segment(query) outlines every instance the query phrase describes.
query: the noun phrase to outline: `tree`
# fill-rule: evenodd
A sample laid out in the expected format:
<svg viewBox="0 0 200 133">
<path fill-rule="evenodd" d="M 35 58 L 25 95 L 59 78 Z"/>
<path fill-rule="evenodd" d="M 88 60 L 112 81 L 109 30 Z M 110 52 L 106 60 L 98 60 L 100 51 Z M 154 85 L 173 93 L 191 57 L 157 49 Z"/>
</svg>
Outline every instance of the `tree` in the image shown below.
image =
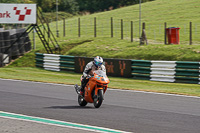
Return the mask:
<svg viewBox="0 0 200 133">
<path fill-rule="evenodd" d="M 126 6 L 136 4 L 138 4 L 140 0 L 58 0 L 59 10 L 60 11 L 64 11 L 73 14 L 75 14 L 80 11 L 87 11 L 92 13 L 102 11 L 111 9 L 115 9 L 122 6 Z M 41 7 L 44 12 L 51 12 L 53 9 L 55 12 L 56 8 L 56 0 L 0 0 L 1 3 L 37 3 L 38 6 Z M 152 1 L 154 0 L 142 0 L 142 2 Z"/>
<path fill-rule="evenodd" d="M 79 11 L 79 7 L 77 2 L 75 1 L 77 0 L 61 0 L 60 2 L 59 9 L 62 11 L 66 11 L 66 12 L 74 14 L 78 12 Z"/>
<path fill-rule="evenodd" d="M 139 0 L 77 0 L 77 3 L 78 1 L 80 11 L 88 11 L 92 13 L 100 11 L 108 10 L 111 6 L 113 10 L 114 9 L 115 9 L 121 6 L 125 6 L 137 4 L 139 3 Z M 142 2 L 152 1 L 154 0 L 142 0 Z"/>
<path fill-rule="evenodd" d="M 0 0 L 0 3 L 34 3 L 34 1 L 32 0 Z"/>
<path fill-rule="evenodd" d="M 48 12 L 50 12 L 51 11 L 53 6 L 53 2 L 50 0 L 39 0 L 41 1 L 40 5 L 41 3 L 40 7 L 41 7 L 43 11 Z"/>
<path fill-rule="evenodd" d="M 18 0 L 0 0 L 0 3 L 18 3 Z"/>
</svg>

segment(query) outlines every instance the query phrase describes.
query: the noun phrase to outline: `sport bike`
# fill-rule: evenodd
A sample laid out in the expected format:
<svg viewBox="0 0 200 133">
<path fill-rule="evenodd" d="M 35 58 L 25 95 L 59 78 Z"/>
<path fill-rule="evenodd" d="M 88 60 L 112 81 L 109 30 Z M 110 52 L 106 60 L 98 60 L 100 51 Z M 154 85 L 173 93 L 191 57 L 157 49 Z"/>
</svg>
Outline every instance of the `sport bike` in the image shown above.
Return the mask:
<svg viewBox="0 0 200 133">
<path fill-rule="evenodd" d="M 80 88 L 77 84 L 74 86 L 76 91 L 78 95 L 78 102 L 80 106 L 86 106 L 88 102 L 89 103 L 93 103 L 95 108 L 99 108 L 101 105 L 104 99 L 104 95 L 107 89 L 109 82 L 110 82 L 105 72 L 101 70 L 94 70 L 96 71 L 91 71 L 90 75 L 92 76 L 88 78 L 90 79 L 89 80 L 84 89 L 84 91 L 83 95 L 80 95 Z M 82 81 L 82 78 L 81 79 Z"/>
</svg>

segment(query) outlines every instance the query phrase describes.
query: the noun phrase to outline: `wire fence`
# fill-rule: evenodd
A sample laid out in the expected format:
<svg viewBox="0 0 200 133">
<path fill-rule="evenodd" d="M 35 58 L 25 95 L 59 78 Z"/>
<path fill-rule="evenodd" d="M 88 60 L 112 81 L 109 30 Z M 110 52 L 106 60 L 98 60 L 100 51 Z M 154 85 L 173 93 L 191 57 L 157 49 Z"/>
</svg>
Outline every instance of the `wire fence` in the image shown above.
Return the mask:
<svg viewBox="0 0 200 133">
<path fill-rule="evenodd" d="M 87 18 L 67 19 L 62 21 L 58 21 L 58 28 L 59 34 L 60 36 L 75 37 L 111 37 L 115 38 L 128 40 L 133 41 L 139 41 L 139 39 L 141 35 L 139 35 L 139 22 L 137 21 L 132 21 L 129 19 L 115 19 L 111 17 L 112 18 L 104 19 L 99 19 L 95 17 L 93 18 Z M 163 23 L 157 24 L 146 23 L 145 30 L 148 41 L 151 44 L 165 44 L 165 28 L 166 28 L 171 27 L 178 27 L 180 28 L 179 33 L 180 40 L 180 44 L 190 44 L 190 41 L 192 41 L 192 44 L 200 44 L 200 23 L 195 22 L 190 24 L 190 22 L 183 24 L 171 24 L 167 22 Z M 56 27 L 54 23 L 50 24 L 54 33 L 56 33 Z M 165 23 L 168 25 L 165 27 Z"/>
</svg>

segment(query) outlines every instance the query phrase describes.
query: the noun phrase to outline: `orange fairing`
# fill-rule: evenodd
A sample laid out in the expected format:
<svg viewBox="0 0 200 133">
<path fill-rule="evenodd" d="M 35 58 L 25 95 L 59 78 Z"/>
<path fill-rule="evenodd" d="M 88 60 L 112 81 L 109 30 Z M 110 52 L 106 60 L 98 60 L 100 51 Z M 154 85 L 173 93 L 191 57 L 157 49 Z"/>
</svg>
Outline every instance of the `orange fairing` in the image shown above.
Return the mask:
<svg viewBox="0 0 200 133">
<path fill-rule="evenodd" d="M 106 91 L 108 86 L 109 81 L 110 82 L 108 78 L 105 73 L 106 72 L 103 72 L 98 70 L 93 72 L 94 75 L 90 78 L 88 83 L 87 84 L 85 88 L 85 100 L 92 103 L 93 101 L 93 96 L 94 94 L 92 93 L 95 88 L 95 95 L 99 94 L 98 93 L 98 92 L 99 89 L 103 89 L 105 94 Z"/>
</svg>

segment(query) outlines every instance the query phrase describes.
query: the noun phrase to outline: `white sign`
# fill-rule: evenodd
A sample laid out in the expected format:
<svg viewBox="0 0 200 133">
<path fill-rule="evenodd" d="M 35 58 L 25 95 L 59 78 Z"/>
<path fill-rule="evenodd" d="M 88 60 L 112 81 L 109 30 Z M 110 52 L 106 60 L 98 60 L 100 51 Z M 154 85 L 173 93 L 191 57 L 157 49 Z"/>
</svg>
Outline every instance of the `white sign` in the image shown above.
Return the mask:
<svg viewBox="0 0 200 133">
<path fill-rule="evenodd" d="M 0 24 L 4 23 L 21 24 L 36 24 L 37 12 L 36 4 L 0 4 Z"/>
</svg>

